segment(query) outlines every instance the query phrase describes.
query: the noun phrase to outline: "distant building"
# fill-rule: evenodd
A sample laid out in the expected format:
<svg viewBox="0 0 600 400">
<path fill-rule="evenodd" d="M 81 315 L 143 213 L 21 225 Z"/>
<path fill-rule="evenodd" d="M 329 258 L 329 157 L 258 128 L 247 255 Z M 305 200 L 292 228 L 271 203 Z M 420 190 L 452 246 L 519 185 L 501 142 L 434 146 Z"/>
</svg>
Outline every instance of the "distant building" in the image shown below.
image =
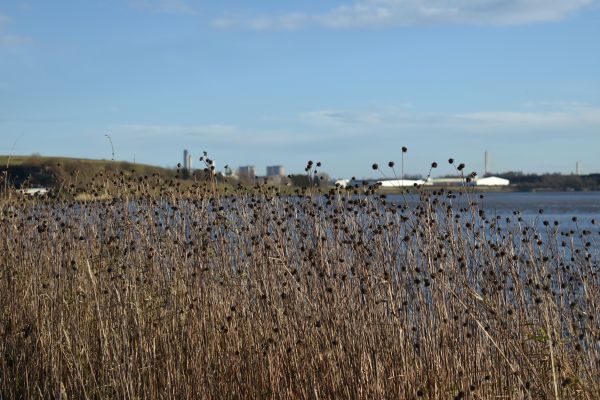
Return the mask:
<svg viewBox="0 0 600 400">
<path fill-rule="evenodd" d="M 185 149 L 183 153 L 183 169 L 187 171 L 191 171 L 192 167 L 192 157 L 190 153 L 189 153 L 187 149 Z"/>
<path fill-rule="evenodd" d="M 256 174 L 256 170 L 255 166 L 240 166 L 238 169 L 238 174 L 240 177 L 255 178 Z"/>
<path fill-rule="evenodd" d="M 405 180 L 397 179 L 391 179 L 389 180 L 381 180 L 376 182 L 382 187 L 410 187 L 426 185 L 432 185 L 431 181 L 426 181 L 421 179 L 419 180 L 415 180 L 403 179 Z"/>
<path fill-rule="evenodd" d="M 268 177 L 281 176 L 285 176 L 284 167 L 280 165 L 276 165 L 274 166 L 267 166 L 266 171 L 267 178 Z"/>
<path fill-rule="evenodd" d="M 334 182 L 334 185 L 343 188 L 345 188 L 350 185 L 351 180 L 349 179 L 339 179 Z"/>
<path fill-rule="evenodd" d="M 434 178 L 432 181 L 433 185 L 440 186 L 461 186 L 466 184 L 466 178 L 457 177 L 455 178 Z"/>
<path fill-rule="evenodd" d="M 205 159 L 206 161 L 207 168 L 209 168 L 212 173 L 215 174 L 217 173 L 217 165 L 215 160 L 213 159 Z"/>
<path fill-rule="evenodd" d="M 510 181 L 507 179 L 502 178 L 498 177 L 491 176 L 489 177 L 481 178 L 476 180 L 475 183 L 476 186 L 506 186 L 510 185 Z"/>
<path fill-rule="evenodd" d="M 49 189 L 39 187 L 41 188 L 34 188 L 18 189 L 17 192 L 23 194 L 31 196 L 40 195 L 44 195 L 48 193 Z"/>
</svg>

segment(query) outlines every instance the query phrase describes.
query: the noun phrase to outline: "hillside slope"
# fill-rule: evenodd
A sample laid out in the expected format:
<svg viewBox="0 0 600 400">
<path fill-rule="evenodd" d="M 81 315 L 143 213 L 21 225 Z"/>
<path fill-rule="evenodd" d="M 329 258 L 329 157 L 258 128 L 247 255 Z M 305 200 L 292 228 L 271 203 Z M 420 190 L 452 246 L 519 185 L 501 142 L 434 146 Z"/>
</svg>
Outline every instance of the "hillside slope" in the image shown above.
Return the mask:
<svg viewBox="0 0 600 400">
<path fill-rule="evenodd" d="M 142 164 L 135 164 L 124 161 L 115 161 L 69 158 L 63 157 L 23 156 L 0 156 L 0 179 L 4 180 L 6 176 L 10 184 L 19 187 L 26 185 L 32 187 L 55 187 L 66 182 L 82 186 L 89 184 L 94 176 L 102 172 L 135 171 L 136 174 L 145 175 L 152 175 L 157 174 L 163 178 L 174 178 L 178 175 L 175 170 Z"/>
</svg>

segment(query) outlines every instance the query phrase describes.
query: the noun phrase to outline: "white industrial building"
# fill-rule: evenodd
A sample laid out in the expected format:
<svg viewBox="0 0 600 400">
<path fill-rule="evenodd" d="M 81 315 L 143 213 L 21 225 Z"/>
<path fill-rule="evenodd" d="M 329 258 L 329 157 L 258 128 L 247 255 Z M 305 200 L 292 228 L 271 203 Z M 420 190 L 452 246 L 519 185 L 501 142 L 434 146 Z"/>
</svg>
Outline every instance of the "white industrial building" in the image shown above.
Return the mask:
<svg viewBox="0 0 600 400">
<path fill-rule="evenodd" d="M 44 195 L 48 193 L 50 189 L 44 188 L 27 188 L 23 189 L 17 189 L 17 192 L 23 194 L 31 196 L 40 195 Z"/>
<path fill-rule="evenodd" d="M 349 179 L 339 179 L 334 182 L 335 186 L 342 187 L 340 188 L 345 188 L 350 185 L 351 180 Z"/>
<path fill-rule="evenodd" d="M 397 179 L 380 180 L 376 182 L 383 188 L 408 187 L 437 185 L 435 186 L 461 186 L 465 185 L 470 186 L 510 186 L 510 180 L 498 177 L 491 176 L 489 177 L 479 178 L 469 182 L 464 178 L 440 178 L 423 180 Z M 353 181 L 346 179 L 335 180 L 336 186 L 345 187 L 352 185 Z"/>
<path fill-rule="evenodd" d="M 488 177 L 480 178 L 476 180 L 475 181 L 475 185 L 478 186 L 509 186 L 511 182 L 507 179 L 502 178 L 498 177 L 490 176 Z"/>
<path fill-rule="evenodd" d="M 381 180 L 376 182 L 382 187 L 390 188 L 397 187 L 410 187 L 426 185 L 432 185 L 431 179 L 426 181 L 421 179 L 420 180 L 396 179 L 392 179 L 388 180 Z"/>
</svg>

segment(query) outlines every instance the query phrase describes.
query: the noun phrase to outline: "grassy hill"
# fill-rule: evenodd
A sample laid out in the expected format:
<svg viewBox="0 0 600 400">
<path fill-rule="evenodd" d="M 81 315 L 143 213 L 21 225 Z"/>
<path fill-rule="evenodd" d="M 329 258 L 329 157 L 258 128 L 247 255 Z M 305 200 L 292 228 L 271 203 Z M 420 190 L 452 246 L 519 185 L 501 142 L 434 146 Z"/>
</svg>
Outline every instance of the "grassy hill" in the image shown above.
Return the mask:
<svg viewBox="0 0 600 400">
<path fill-rule="evenodd" d="M 152 175 L 157 174 L 165 179 L 176 178 L 177 172 L 170 169 L 142 164 L 135 164 L 124 161 L 114 161 L 58 157 L 28 156 L 0 156 L 0 179 L 7 177 L 9 184 L 19 187 L 25 184 L 34 187 L 55 187 L 68 181 L 79 186 L 84 186 L 90 183 L 94 176 L 102 172 L 108 173 L 122 171 L 134 172 L 140 175 Z"/>
</svg>

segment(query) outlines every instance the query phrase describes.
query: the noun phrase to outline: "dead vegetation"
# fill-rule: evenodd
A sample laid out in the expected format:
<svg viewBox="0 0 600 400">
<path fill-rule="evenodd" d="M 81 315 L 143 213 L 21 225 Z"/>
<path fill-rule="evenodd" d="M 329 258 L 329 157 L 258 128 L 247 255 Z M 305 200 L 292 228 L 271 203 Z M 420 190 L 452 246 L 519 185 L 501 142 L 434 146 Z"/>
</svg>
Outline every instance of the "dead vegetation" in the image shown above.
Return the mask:
<svg viewBox="0 0 600 400">
<path fill-rule="evenodd" d="M 499 218 L 486 215 L 479 205 L 482 199 L 470 192 L 421 192 L 418 206 L 389 202 L 372 187 L 351 191 L 333 190 L 323 197 L 304 190 L 293 196 L 281 195 L 273 188 L 226 190 L 209 181 L 184 187 L 157 177 L 121 172 L 94 177 L 89 191 L 110 200 L 84 203 L 66 195 L 37 199 L 5 198 L 0 208 L 0 398 L 121 398 L 134 399 L 259 398 L 522 399 L 600 399 L 600 351 L 598 253 L 598 231 L 567 231 L 550 221 L 531 228 L 517 214 Z"/>
</svg>

